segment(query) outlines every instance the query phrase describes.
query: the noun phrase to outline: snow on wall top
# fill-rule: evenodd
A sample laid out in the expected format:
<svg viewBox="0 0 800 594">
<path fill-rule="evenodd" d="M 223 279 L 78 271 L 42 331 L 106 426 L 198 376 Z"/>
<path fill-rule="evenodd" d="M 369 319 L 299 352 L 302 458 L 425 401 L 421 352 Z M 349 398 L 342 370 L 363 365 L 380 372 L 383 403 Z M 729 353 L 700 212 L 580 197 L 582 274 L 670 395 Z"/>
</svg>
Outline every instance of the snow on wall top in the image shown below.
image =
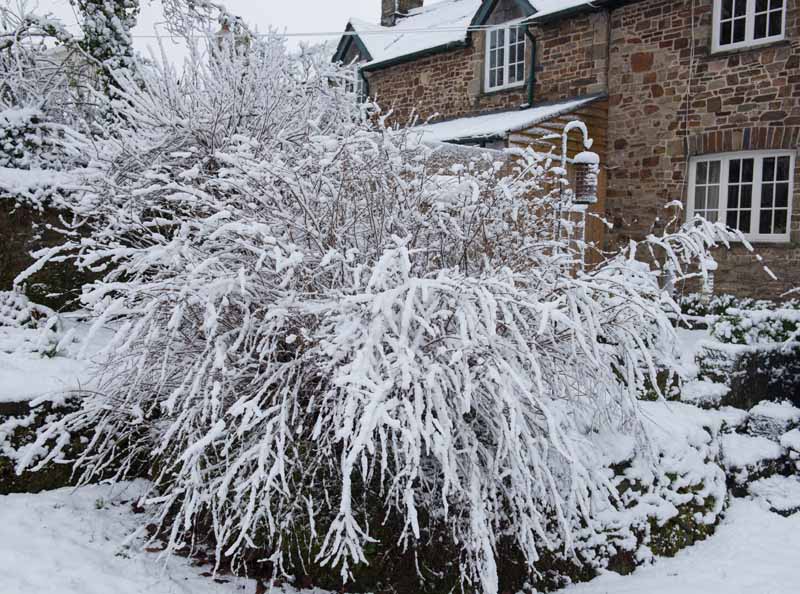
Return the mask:
<svg viewBox="0 0 800 594">
<path fill-rule="evenodd" d="M 483 3 L 483 0 L 442 0 L 410 11 L 408 15 L 398 20 L 395 26 L 387 27 L 352 18 L 348 21 L 372 57 L 364 66 L 371 66 L 453 43 L 462 42 L 466 40 L 471 22 Z M 589 5 L 594 0 L 528 0 L 536 12 L 529 20 L 534 21 L 539 17 L 551 15 L 584 5 Z"/>
<path fill-rule="evenodd" d="M 597 99 L 597 97 L 586 97 L 553 104 L 544 105 L 513 111 L 508 111 L 421 125 L 417 128 L 422 132 L 424 141 L 438 141 L 442 142 L 469 139 L 497 137 L 503 137 L 512 132 L 522 130 L 579 108 Z"/>
</svg>

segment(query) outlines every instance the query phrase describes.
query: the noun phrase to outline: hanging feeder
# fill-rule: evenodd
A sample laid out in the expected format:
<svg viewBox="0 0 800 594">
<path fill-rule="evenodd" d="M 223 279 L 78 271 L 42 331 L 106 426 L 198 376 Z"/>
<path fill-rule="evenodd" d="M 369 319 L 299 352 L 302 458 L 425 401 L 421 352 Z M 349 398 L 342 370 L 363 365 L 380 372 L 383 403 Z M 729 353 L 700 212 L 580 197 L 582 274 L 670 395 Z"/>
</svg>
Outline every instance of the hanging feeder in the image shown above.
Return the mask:
<svg viewBox="0 0 800 594">
<path fill-rule="evenodd" d="M 598 179 L 600 158 L 598 154 L 590 151 L 585 151 L 576 155 L 572 161 L 575 173 L 574 202 L 578 204 L 595 204 L 598 200 L 597 194 L 598 190 Z"/>
</svg>

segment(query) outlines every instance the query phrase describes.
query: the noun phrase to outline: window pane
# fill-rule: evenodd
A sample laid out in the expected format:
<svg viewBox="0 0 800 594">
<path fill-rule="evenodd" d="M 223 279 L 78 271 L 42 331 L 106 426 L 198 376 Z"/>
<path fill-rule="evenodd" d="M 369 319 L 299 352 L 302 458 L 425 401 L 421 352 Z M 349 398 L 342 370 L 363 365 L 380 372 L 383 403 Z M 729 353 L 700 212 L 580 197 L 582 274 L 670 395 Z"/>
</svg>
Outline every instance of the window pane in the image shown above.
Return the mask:
<svg viewBox="0 0 800 594">
<path fill-rule="evenodd" d="M 742 185 L 740 192 L 740 208 L 747 209 L 751 208 L 752 202 L 752 185 Z"/>
<path fill-rule="evenodd" d="M 753 181 L 754 159 L 751 158 L 742 160 L 742 177 L 741 179 L 742 183 L 751 182 Z"/>
<path fill-rule="evenodd" d="M 735 16 L 745 16 L 747 7 L 747 0 L 735 0 Z"/>
<path fill-rule="evenodd" d="M 787 229 L 787 210 L 777 210 L 775 212 L 774 233 L 786 233 Z"/>
<path fill-rule="evenodd" d="M 788 197 L 789 183 L 779 183 L 775 185 L 775 206 L 778 208 L 788 208 Z"/>
<path fill-rule="evenodd" d="M 726 224 L 727 226 L 735 229 L 738 227 L 737 222 L 737 215 L 738 211 L 730 211 L 727 213 Z"/>
<path fill-rule="evenodd" d="M 695 192 L 695 209 L 700 211 L 705 210 L 706 206 L 706 187 L 698 187 Z"/>
<path fill-rule="evenodd" d="M 767 36 L 767 14 L 766 13 L 755 16 L 755 22 L 754 39 L 761 39 Z"/>
<path fill-rule="evenodd" d="M 739 186 L 730 186 L 728 193 L 728 209 L 735 209 L 739 208 Z"/>
<path fill-rule="evenodd" d="M 750 218 L 751 214 L 749 210 L 742 210 L 739 214 L 739 224 L 738 229 L 744 233 L 750 233 Z"/>
<path fill-rule="evenodd" d="M 770 13 L 769 20 L 769 36 L 776 36 L 781 34 L 782 28 L 782 11 L 775 11 Z"/>
<path fill-rule="evenodd" d="M 763 172 L 762 176 L 764 182 L 769 182 L 774 180 L 775 164 L 775 158 L 769 157 L 764 159 L 763 164 Z"/>
<path fill-rule="evenodd" d="M 760 215 L 759 228 L 759 234 L 772 234 L 772 210 L 767 211 L 762 211 Z"/>
<path fill-rule="evenodd" d="M 737 159 L 731 159 L 729 166 L 729 183 L 738 183 L 740 180 L 740 174 L 741 160 Z"/>
<path fill-rule="evenodd" d="M 762 209 L 767 208 L 772 208 L 773 204 L 774 190 L 774 184 L 765 184 L 762 189 L 761 196 L 761 203 Z"/>
<path fill-rule="evenodd" d="M 706 184 L 707 180 L 708 168 L 708 162 L 698 162 L 696 170 L 696 184 Z"/>
<path fill-rule="evenodd" d="M 721 27 L 720 38 L 720 45 L 727 45 L 731 43 L 732 26 L 731 21 L 727 21 L 722 23 Z"/>
<path fill-rule="evenodd" d="M 721 17 L 723 20 L 732 18 L 733 0 L 722 0 L 722 8 Z"/>
<path fill-rule="evenodd" d="M 777 159 L 777 175 L 775 179 L 782 181 L 788 181 L 790 178 L 790 156 L 782 156 Z"/>
<path fill-rule="evenodd" d="M 757 0 L 756 5 L 756 12 L 764 12 L 768 10 L 769 4 L 768 0 Z"/>
<path fill-rule="evenodd" d="M 741 42 L 745 40 L 746 26 L 746 20 L 743 18 L 734 21 L 733 35 L 732 40 L 735 43 Z"/>
<path fill-rule="evenodd" d="M 707 209 L 715 210 L 719 208 L 719 186 L 710 186 L 707 191 Z"/>
<path fill-rule="evenodd" d="M 709 183 L 719 184 L 720 178 L 721 161 L 713 161 L 709 163 Z"/>
<path fill-rule="evenodd" d="M 783 0 L 771 0 L 770 5 L 770 9 L 774 10 L 783 8 Z"/>
</svg>

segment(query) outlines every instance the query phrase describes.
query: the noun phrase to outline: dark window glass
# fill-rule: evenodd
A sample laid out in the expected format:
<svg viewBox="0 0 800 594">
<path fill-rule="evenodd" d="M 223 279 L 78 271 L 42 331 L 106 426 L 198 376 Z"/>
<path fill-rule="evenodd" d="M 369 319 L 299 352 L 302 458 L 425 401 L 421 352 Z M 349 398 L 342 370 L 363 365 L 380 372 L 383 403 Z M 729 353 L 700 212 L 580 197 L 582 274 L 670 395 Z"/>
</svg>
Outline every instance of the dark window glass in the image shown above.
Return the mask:
<svg viewBox="0 0 800 594">
<path fill-rule="evenodd" d="M 757 40 L 763 38 L 767 36 L 767 14 L 756 15 L 755 22 L 754 36 Z"/>
<path fill-rule="evenodd" d="M 737 160 L 731 160 L 729 166 L 729 183 L 739 183 L 740 179 L 741 160 L 735 159 Z"/>
<path fill-rule="evenodd" d="M 750 209 L 752 205 L 752 185 L 742 185 L 740 195 L 740 207 L 744 209 Z"/>
<path fill-rule="evenodd" d="M 699 184 L 704 184 L 707 182 L 708 166 L 708 162 L 699 162 L 697 165 L 696 182 Z"/>
<path fill-rule="evenodd" d="M 783 16 L 782 11 L 775 11 L 770 13 L 769 20 L 769 36 L 776 36 L 781 34 L 782 28 L 782 20 Z"/>
<path fill-rule="evenodd" d="M 764 159 L 763 164 L 763 181 L 774 181 L 775 159 L 776 158 L 770 157 Z"/>
<path fill-rule="evenodd" d="M 720 161 L 712 161 L 709 165 L 709 183 L 718 184 L 720 180 Z"/>
<path fill-rule="evenodd" d="M 733 38 L 733 42 L 736 43 L 741 42 L 745 40 L 746 26 L 746 19 L 738 19 L 734 21 Z"/>
<path fill-rule="evenodd" d="M 744 159 L 742 162 L 742 183 L 748 183 L 753 181 L 754 159 Z"/>
<path fill-rule="evenodd" d="M 773 197 L 774 187 L 771 183 L 767 185 L 763 186 L 762 191 L 761 204 L 762 208 L 772 208 L 773 204 Z"/>
<path fill-rule="evenodd" d="M 721 17 L 723 20 L 732 18 L 733 0 L 722 0 L 722 8 Z"/>
<path fill-rule="evenodd" d="M 780 181 L 788 181 L 790 178 L 790 174 L 789 170 L 790 166 L 790 156 L 784 156 L 777 159 L 777 174 L 776 179 Z"/>
<path fill-rule="evenodd" d="M 742 210 L 739 214 L 739 224 L 738 229 L 744 233 L 750 233 L 750 210 Z"/>
<path fill-rule="evenodd" d="M 787 210 L 775 210 L 775 216 L 774 233 L 786 233 L 787 229 Z"/>
<path fill-rule="evenodd" d="M 731 43 L 731 35 L 732 29 L 731 20 L 726 22 L 722 23 L 720 37 L 720 45 L 727 45 Z"/>
<path fill-rule="evenodd" d="M 759 234 L 768 234 L 772 233 L 772 224 L 771 215 L 772 211 L 762 211 L 760 216 L 759 227 Z"/>
<path fill-rule="evenodd" d="M 739 208 L 739 186 L 730 186 L 728 193 L 728 209 L 735 209 Z"/>
<path fill-rule="evenodd" d="M 778 208 L 784 208 L 788 207 L 788 195 L 789 183 L 779 183 L 775 185 L 775 206 Z"/>
</svg>

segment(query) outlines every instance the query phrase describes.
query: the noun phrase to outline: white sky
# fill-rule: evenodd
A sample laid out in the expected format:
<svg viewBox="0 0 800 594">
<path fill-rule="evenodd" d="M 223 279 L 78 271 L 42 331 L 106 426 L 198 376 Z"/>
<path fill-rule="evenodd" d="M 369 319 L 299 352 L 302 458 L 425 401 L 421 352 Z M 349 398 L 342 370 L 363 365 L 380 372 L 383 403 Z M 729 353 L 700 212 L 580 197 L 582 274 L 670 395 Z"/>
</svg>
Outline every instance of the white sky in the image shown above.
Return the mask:
<svg viewBox="0 0 800 594">
<path fill-rule="evenodd" d="M 230 12 L 240 16 L 252 27 L 264 32 L 271 26 L 287 33 L 338 32 L 343 31 L 350 16 L 377 23 L 379 21 L 381 0 L 216 0 L 227 6 Z M 142 7 L 138 25 L 133 35 L 154 35 L 158 22 L 163 20 L 159 0 L 140 0 Z M 28 0 L 29 6 L 40 13 L 51 12 L 65 23 L 74 27 L 76 21 L 68 0 Z M 338 40 L 336 36 L 327 37 L 289 38 L 293 46 L 300 40 L 321 42 Z M 135 39 L 137 49 L 146 52 L 148 45 L 155 46 L 155 39 Z M 178 60 L 183 53 L 179 48 L 168 52 L 174 58 Z M 158 27 L 159 35 L 164 33 L 163 27 Z"/>
</svg>

